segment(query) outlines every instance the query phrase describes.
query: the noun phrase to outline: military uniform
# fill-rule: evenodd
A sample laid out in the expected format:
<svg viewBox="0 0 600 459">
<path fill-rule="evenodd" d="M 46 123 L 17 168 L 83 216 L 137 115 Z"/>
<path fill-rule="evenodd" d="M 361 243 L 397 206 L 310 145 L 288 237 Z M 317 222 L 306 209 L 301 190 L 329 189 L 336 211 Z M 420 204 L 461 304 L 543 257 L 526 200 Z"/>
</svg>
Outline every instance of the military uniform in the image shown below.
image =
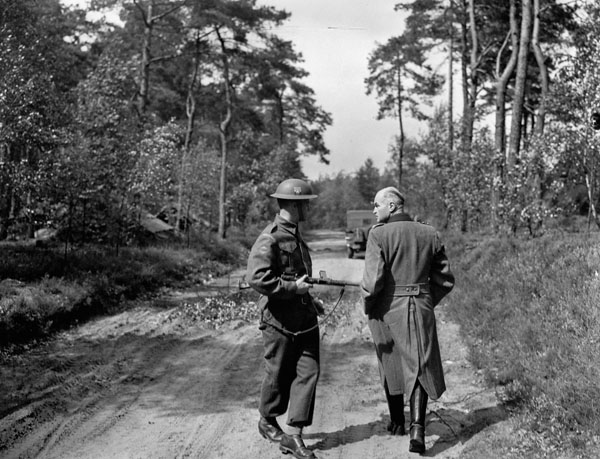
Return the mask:
<svg viewBox="0 0 600 459">
<path fill-rule="evenodd" d="M 257 239 L 249 255 L 246 277 L 250 286 L 263 295 L 259 302 L 262 312 L 260 328 L 262 332 L 266 373 L 262 384 L 259 411 L 264 418 L 273 418 L 288 412 L 288 425 L 302 427 L 312 424 L 317 381 L 319 376 L 319 331 L 317 327 L 317 311 L 309 294 L 297 295 L 295 278 L 312 274 L 312 264 L 308 249 L 300 234 L 298 226 L 277 215 L 274 221 L 265 228 Z M 315 327 L 308 333 L 295 334 L 295 332 Z"/>
<path fill-rule="evenodd" d="M 382 382 L 391 395 L 411 394 L 418 381 L 432 399 L 438 399 L 446 389 L 437 336 L 434 308 L 445 295 L 451 291 L 454 285 L 454 277 L 451 272 L 444 248 L 436 231 L 431 226 L 414 221 L 406 214 L 391 215 L 387 223 L 375 225 L 369 233 L 365 257 L 365 269 L 361 285 L 365 311 L 376 348 Z"/>
</svg>

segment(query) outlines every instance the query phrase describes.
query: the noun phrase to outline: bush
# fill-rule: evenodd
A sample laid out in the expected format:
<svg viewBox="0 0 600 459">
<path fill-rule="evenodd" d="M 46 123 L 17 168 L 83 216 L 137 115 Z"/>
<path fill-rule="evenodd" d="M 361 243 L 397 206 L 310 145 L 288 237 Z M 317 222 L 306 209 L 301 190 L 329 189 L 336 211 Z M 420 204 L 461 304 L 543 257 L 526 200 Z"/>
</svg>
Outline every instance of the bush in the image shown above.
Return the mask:
<svg viewBox="0 0 600 459">
<path fill-rule="evenodd" d="M 571 235 L 561 237 L 555 236 L 526 241 L 511 239 L 462 240 L 462 251 L 452 248 L 457 287 L 449 298 L 451 314 L 459 324 L 469 346 L 471 359 L 477 367 L 484 369 L 489 382 L 497 386 L 497 392 L 502 402 L 530 412 L 529 417 L 535 428 L 560 433 L 552 436 L 558 445 L 569 435 L 584 432 L 591 434 L 600 428 L 600 406 L 596 403 L 600 395 L 600 324 L 598 308 L 600 301 L 600 253 L 597 236 Z"/>
</svg>

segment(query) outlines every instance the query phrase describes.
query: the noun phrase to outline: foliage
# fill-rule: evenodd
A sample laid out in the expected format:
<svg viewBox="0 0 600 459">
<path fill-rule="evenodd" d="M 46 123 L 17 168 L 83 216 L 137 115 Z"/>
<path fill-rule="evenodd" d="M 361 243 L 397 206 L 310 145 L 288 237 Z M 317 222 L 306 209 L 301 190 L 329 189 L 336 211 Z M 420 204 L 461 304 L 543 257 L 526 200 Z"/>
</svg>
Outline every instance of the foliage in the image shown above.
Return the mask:
<svg viewBox="0 0 600 459">
<path fill-rule="evenodd" d="M 428 48 L 421 40 L 421 35 L 411 34 L 406 31 L 403 35 L 391 38 L 384 44 L 379 44 L 369 57 L 369 77 L 365 79 L 368 94 L 375 93 L 379 103 L 378 118 L 381 119 L 385 117 L 402 118 L 404 110 L 408 110 L 414 119 L 428 119 L 422 108 L 424 104 L 430 103 L 430 98 L 438 92 L 444 79 L 434 73 L 430 65 L 425 63 L 425 54 Z"/>
<path fill-rule="evenodd" d="M 103 242 L 118 246 L 136 241 L 136 215 L 147 210 L 154 212 L 180 204 L 187 220 L 210 226 L 219 210 L 215 202 L 222 198 L 213 192 L 222 182 L 217 176 L 219 143 L 228 86 L 234 95 L 231 130 L 226 136 L 228 153 L 225 171 L 228 223 L 240 224 L 260 218 L 261 204 L 247 212 L 251 198 L 261 196 L 266 183 L 289 175 L 301 177 L 299 155 L 316 154 L 326 163 L 327 150 L 322 135 L 332 118 L 316 104 L 313 90 L 301 81 L 307 74 L 293 45 L 268 32 L 267 26 L 281 23 L 289 13 L 248 0 L 239 2 L 211 1 L 185 6 L 185 2 L 97 0 L 91 7 L 100 10 L 120 7 L 123 26 L 86 23 L 83 11 L 62 9 L 57 0 L 51 0 L 45 9 L 31 0 L 21 2 L 7 1 L 1 20 L 3 38 L 0 86 L 6 88 L 0 99 L 0 145 L 10 160 L 0 164 L 0 229 L 16 228 L 19 210 L 30 224 L 30 233 L 43 222 L 57 227 L 67 240 L 82 242 Z M 281 165 L 281 177 L 274 177 L 269 166 L 274 161 Z M 224 57 L 229 75 L 224 86 Z M 73 64 L 70 73 L 61 65 Z"/>
<path fill-rule="evenodd" d="M 269 195 L 283 178 L 303 177 L 301 162 L 303 155 L 316 155 L 326 164 L 329 153 L 323 136 L 333 118 L 318 105 L 314 91 L 306 83 L 302 57 L 293 44 L 272 33 L 290 14 L 275 7 L 258 5 L 255 0 L 190 2 L 183 0 L 95 0 L 90 7 L 96 10 L 119 8 L 122 25 L 86 22 L 85 11 L 64 8 L 57 0 L 0 0 L 0 237 L 31 237 L 41 226 L 55 226 L 64 240 L 77 243 L 101 242 L 118 247 L 139 241 L 139 216 L 146 212 L 180 216 L 181 222 L 171 221 L 187 239 L 207 233 L 223 215 L 228 226 L 259 225 L 277 210 Z M 525 136 L 517 167 L 495 177 L 501 191 L 500 216 L 513 229 L 526 226 L 532 235 L 540 235 L 548 218 L 563 212 L 594 212 L 600 196 L 595 137 L 588 127 L 589 112 L 597 109 L 598 7 L 592 4 L 581 7 L 549 0 L 541 11 L 541 34 L 548 67 L 553 71 L 550 122 L 542 139 Z M 452 147 L 446 107 L 437 108 L 420 138 L 404 138 L 403 129 L 390 147 L 388 165 L 377 171 L 368 160 L 356 171 L 315 181 L 323 196 L 314 205 L 318 224 L 342 228 L 346 209 L 368 207 L 376 188 L 397 183 L 400 176 L 411 212 L 443 226 L 460 226 L 465 230 L 485 229 L 489 220 L 490 175 L 503 161 L 502 152 L 494 151 L 488 130 L 481 128 L 458 150 Z M 408 114 L 421 120 L 429 116 L 425 105 L 432 95 L 439 95 L 441 80 L 428 65 L 432 52 L 446 51 L 451 31 L 462 48 L 460 57 L 465 64 L 472 38 L 467 32 L 461 42 L 460 26 L 470 27 L 464 2 L 404 0 L 395 7 L 408 13 L 403 34 L 377 45 L 370 57 L 367 89 L 379 99 L 379 117 Z M 508 28 L 508 2 L 491 5 L 474 2 L 475 23 L 479 40 L 477 71 L 480 121 L 494 102 L 491 90 L 497 59 L 502 63 L 509 54 L 503 44 Z M 530 56 L 527 91 L 528 114 L 523 121 L 523 129 L 529 128 L 540 105 L 537 62 Z M 565 45 L 547 47 L 560 39 Z M 231 116 L 224 131 L 228 110 Z"/>
<path fill-rule="evenodd" d="M 243 292 L 237 292 L 228 294 L 201 298 L 194 302 L 185 302 L 168 316 L 167 320 L 183 319 L 187 323 L 199 323 L 214 329 L 219 329 L 224 325 L 239 320 L 247 322 L 257 322 L 260 316 L 260 310 L 255 299 Z"/>
<path fill-rule="evenodd" d="M 10 225 L 28 224 L 28 234 L 32 233 L 35 196 L 39 194 L 36 179 L 38 163 L 51 155 L 52 151 L 65 141 L 65 128 L 71 123 L 65 91 L 69 88 L 70 81 L 61 81 L 67 75 L 54 59 L 64 59 L 66 64 L 72 61 L 68 56 L 72 51 L 63 38 L 61 25 L 65 23 L 58 1 L 51 1 L 44 5 L 28 0 L 23 1 L 3 0 L 0 4 L 0 110 L 0 216 L 0 238 L 6 238 Z M 74 65 L 73 72 L 78 70 Z"/>
<path fill-rule="evenodd" d="M 357 187 L 363 201 L 369 203 L 373 202 L 375 194 L 380 188 L 380 177 L 378 169 L 374 167 L 373 161 L 371 158 L 367 158 L 362 166 L 357 170 L 355 179 Z"/>
<path fill-rule="evenodd" d="M 307 223 L 321 228 L 340 229 L 346 229 L 346 211 L 356 209 L 371 209 L 372 198 L 368 201 L 363 198 L 358 189 L 355 178 L 341 172 L 330 177 L 322 177 L 317 181 L 313 182 L 313 189 L 320 197 L 311 202 L 310 218 Z"/>
<path fill-rule="evenodd" d="M 131 195 L 139 197 L 139 207 L 156 215 L 166 205 L 174 200 L 175 192 L 175 186 L 178 181 L 177 171 L 176 167 L 179 163 L 183 146 L 183 134 L 180 127 L 174 123 L 170 123 L 157 127 L 144 137 L 135 148 L 136 162 L 131 174 L 128 191 Z"/>
</svg>

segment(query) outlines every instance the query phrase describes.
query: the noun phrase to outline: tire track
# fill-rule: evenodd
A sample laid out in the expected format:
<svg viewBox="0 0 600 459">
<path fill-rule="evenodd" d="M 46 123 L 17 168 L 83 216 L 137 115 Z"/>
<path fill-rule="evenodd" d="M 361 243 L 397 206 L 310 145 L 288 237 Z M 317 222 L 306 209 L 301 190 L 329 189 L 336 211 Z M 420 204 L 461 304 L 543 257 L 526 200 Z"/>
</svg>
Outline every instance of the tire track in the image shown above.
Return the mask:
<svg viewBox="0 0 600 459">
<path fill-rule="evenodd" d="M 247 326 L 239 330 L 231 347 L 219 350 L 219 352 L 212 351 L 201 364 L 211 371 L 205 373 L 204 390 L 201 397 L 201 404 L 213 404 L 218 400 L 226 400 L 228 392 L 243 390 L 240 386 L 241 379 L 248 381 L 252 378 L 256 378 L 258 369 L 255 364 L 250 367 L 246 363 L 256 361 L 256 350 L 248 345 L 252 341 L 257 341 L 258 333 L 255 326 Z M 190 432 L 176 457 L 180 459 L 190 457 L 198 457 L 207 458 L 217 450 L 219 445 L 231 430 L 234 423 L 234 416 L 228 413 L 213 415 L 201 415 L 197 417 L 194 427 Z M 231 378 L 231 370 L 242 367 L 244 371 L 236 378 Z"/>
</svg>

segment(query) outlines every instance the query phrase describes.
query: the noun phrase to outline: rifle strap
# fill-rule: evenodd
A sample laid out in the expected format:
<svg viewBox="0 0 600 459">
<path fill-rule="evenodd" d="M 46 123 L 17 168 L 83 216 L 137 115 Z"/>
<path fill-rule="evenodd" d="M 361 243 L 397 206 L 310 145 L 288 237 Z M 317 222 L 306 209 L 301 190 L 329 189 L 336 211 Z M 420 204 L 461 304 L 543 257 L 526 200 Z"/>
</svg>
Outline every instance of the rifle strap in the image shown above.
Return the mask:
<svg viewBox="0 0 600 459">
<path fill-rule="evenodd" d="M 270 322 L 265 321 L 261 311 L 261 322 L 267 325 L 271 326 L 280 332 L 284 334 L 292 336 L 294 338 L 300 335 L 308 333 L 318 328 L 329 320 L 339 305 L 343 296 L 346 288 L 342 286 L 340 293 L 336 302 L 334 306 L 330 312 L 326 314 L 324 318 L 316 324 L 307 329 L 302 330 L 293 332 Z"/>
</svg>

